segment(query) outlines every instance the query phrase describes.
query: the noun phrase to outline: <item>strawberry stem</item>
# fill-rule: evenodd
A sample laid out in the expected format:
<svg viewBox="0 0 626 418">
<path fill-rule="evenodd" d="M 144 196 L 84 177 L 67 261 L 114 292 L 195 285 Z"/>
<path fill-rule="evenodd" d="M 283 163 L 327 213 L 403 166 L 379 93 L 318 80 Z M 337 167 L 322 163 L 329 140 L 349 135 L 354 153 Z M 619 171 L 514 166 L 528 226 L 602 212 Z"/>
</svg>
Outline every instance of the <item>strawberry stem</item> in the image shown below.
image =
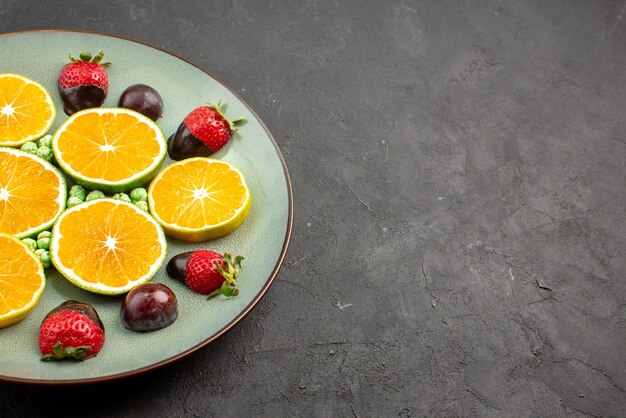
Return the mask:
<svg viewBox="0 0 626 418">
<path fill-rule="evenodd" d="M 207 300 L 217 295 L 222 294 L 227 297 L 233 297 L 238 295 L 239 293 L 239 289 L 230 285 L 225 281 L 220 288 L 211 293 L 207 296 Z"/>
<path fill-rule="evenodd" d="M 239 273 L 239 268 L 241 268 L 241 261 L 245 258 L 241 256 L 236 256 L 234 262 L 230 253 L 225 253 L 222 260 L 224 267 L 217 263 L 217 269 L 220 273 L 230 285 L 237 286 L 236 279 Z"/>
<path fill-rule="evenodd" d="M 88 62 L 90 62 L 92 59 L 92 54 L 89 52 L 81 52 L 79 55 L 81 61 Z"/>
<path fill-rule="evenodd" d="M 57 342 L 53 347 L 53 352 L 49 354 L 42 355 L 41 360 L 44 361 L 57 361 L 65 359 L 68 359 L 80 361 L 87 359 L 86 351 L 91 351 L 91 346 L 67 347 L 63 348 L 60 342 Z"/>
<path fill-rule="evenodd" d="M 239 269 L 241 268 L 241 261 L 245 258 L 239 255 L 233 260 L 231 254 L 225 253 L 222 261 L 224 266 L 216 262 L 216 267 L 218 271 L 225 279 L 221 287 L 208 295 L 207 299 L 217 295 L 222 294 L 227 297 L 233 297 L 239 295 L 239 289 L 236 287 L 237 285 L 236 279 L 239 273 Z"/>
<path fill-rule="evenodd" d="M 101 49 L 98 54 L 94 56 L 89 52 L 84 51 L 79 53 L 79 58 L 77 59 L 72 56 L 71 51 L 69 54 L 69 58 L 71 62 L 89 62 L 99 64 L 106 67 L 110 65 L 110 62 L 101 62 L 104 56 L 104 53 Z"/>
</svg>

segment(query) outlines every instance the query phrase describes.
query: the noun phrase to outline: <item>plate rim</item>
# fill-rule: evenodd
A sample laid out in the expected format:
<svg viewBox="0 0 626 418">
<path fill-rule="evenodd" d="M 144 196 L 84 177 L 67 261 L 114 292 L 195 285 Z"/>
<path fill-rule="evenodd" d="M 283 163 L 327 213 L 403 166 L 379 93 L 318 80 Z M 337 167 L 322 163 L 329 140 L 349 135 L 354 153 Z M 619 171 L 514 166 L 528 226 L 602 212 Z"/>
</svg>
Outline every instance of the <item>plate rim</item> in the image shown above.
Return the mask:
<svg viewBox="0 0 626 418">
<path fill-rule="evenodd" d="M 23 378 L 12 376 L 0 375 L 0 381 L 48 386 L 85 384 L 107 382 L 144 374 L 162 368 L 190 355 L 211 344 L 220 338 L 233 328 L 247 316 L 266 294 L 273 283 L 285 259 L 291 239 L 293 224 L 293 211 L 294 201 L 291 180 L 287 165 L 279 146 L 271 132 L 265 123 L 251 106 L 240 96 L 238 92 L 213 73 L 192 61 L 173 52 L 147 42 L 120 35 L 81 29 L 32 29 L 0 33 L 1 38 L 32 33 L 80 33 L 114 38 L 142 45 L 174 57 L 198 69 L 214 79 L 233 94 L 255 117 L 270 139 L 276 151 L 284 173 L 288 197 L 288 213 L 287 226 L 283 243 L 279 257 L 270 275 L 261 289 L 248 305 L 226 325 L 199 343 L 175 355 L 155 363 L 136 369 L 110 375 L 92 378 L 56 380 Z"/>
</svg>

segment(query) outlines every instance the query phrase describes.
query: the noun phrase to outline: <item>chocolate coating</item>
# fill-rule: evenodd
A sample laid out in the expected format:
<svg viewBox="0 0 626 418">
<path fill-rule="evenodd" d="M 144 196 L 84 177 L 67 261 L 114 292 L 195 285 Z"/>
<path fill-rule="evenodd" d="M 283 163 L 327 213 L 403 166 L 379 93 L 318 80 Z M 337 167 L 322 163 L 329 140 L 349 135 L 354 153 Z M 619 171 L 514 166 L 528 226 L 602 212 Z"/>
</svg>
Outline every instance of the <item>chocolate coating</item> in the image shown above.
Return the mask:
<svg viewBox="0 0 626 418">
<path fill-rule="evenodd" d="M 179 254 L 171 258 L 166 267 L 166 270 L 169 276 L 184 283 L 186 279 L 185 272 L 187 264 L 190 258 L 194 251 Z"/>
<path fill-rule="evenodd" d="M 90 85 L 62 89 L 60 86 L 59 90 L 64 106 L 64 110 L 67 115 L 70 115 L 84 109 L 98 107 L 102 106 L 107 95 L 107 91 L 98 86 Z"/>
<path fill-rule="evenodd" d="M 118 106 L 136 111 L 155 121 L 156 121 L 162 116 L 164 108 L 162 99 L 159 93 L 152 87 L 142 84 L 135 84 L 125 89 L 119 99 Z"/>
<path fill-rule="evenodd" d="M 46 316 L 44 320 L 54 313 L 65 310 L 73 310 L 84 314 L 98 325 L 104 332 L 104 326 L 96 310 L 90 305 L 86 303 L 80 302 L 73 300 L 67 300 L 57 307 L 51 310 Z"/>
<path fill-rule="evenodd" d="M 168 155 L 173 160 L 180 160 L 192 157 L 208 157 L 214 153 L 201 141 L 193 135 L 185 124 L 181 123 L 176 133 L 168 139 Z"/>
<path fill-rule="evenodd" d="M 121 308 L 121 320 L 123 325 L 128 329 L 139 332 L 146 332 L 153 331 L 167 327 L 174 323 L 178 316 L 177 298 L 172 290 L 163 284 L 152 282 L 140 284 L 131 290 L 126 296 Z"/>
</svg>

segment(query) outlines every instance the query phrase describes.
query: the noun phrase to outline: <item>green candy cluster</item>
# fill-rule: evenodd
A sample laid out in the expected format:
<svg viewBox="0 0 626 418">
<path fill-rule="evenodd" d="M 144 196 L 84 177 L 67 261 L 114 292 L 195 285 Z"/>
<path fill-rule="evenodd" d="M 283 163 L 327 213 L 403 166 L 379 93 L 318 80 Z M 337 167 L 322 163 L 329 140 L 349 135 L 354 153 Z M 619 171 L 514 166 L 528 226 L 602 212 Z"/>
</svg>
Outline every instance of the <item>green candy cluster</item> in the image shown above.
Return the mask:
<svg viewBox="0 0 626 418">
<path fill-rule="evenodd" d="M 82 186 L 78 185 L 75 185 L 70 188 L 69 196 L 65 207 L 70 208 L 79 204 L 85 201 L 87 194 L 86 190 Z"/>
<path fill-rule="evenodd" d="M 145 212 L 149 212 L 149 209 L 147 201 L 148 199 L 148 194 L 145 188 L 136 188 L 131 191 L 129 196 L 130 202 L 134 204 Z"/>
<path fill-rule="evenodd" d="M 94 190 L 88 193 L 82 186 L 76 185 L 71 187 L 69 194 L 69 197 L 66 204 L 67 208 L 70 208 L 86 201 L 89 201 L 106 197 L 102 191 Z M 112 196 L 113 199 L 120 200 L 134 204 L 141 209 L 147 212 L 149 211 L 147 200 L 148 194 L 145 188 L 136 188 L 131 191 L 130 195 L 125 193 L 117 193 Z"/>
<path fill-rule="evenodd" d="M 26 244 L 29 249 L 34 252 L 37 257 L 41 262 L 44 268 L 47 268 L 51 266 L 51 261 L 49 249 L 50 243 L 51 231 L 44 231 L 39 233 L 36 240 L 31 238 L 26 238 L 21 241 Z"/>
<path fill-rule="evenodd" d="M 89 201 L 99 199 L 104 198 L 106 197 L 104 193 L 102 191 L 98 190 L 93 190 L 86 195 L 85 201 Z"/>
<path fill-rule="evenodd" d="M 144 211 L 149 213 L 149 207 L 147 202 L 148 198 L 148 194 L 145 188 L 135 188 L 130 192 L 130 196 L 131 202 Z"/>
<path fill-rule="evenodd" d="M 54 162 L 54 155 L 52 149 L 52 135 L 46 135 L 35 142 L 28 142 L 22 145 L 20 149 L 31 154 L 36 155 L 45 160 L 49 162 Z"/>
<path fill-rule="evenodd" d="M 125 193 L 117 193 L 111 197 L 114 199 L 124 201 L 128 203 L 132 203 L 131 200 L 131 198 Z"/>
</svg>

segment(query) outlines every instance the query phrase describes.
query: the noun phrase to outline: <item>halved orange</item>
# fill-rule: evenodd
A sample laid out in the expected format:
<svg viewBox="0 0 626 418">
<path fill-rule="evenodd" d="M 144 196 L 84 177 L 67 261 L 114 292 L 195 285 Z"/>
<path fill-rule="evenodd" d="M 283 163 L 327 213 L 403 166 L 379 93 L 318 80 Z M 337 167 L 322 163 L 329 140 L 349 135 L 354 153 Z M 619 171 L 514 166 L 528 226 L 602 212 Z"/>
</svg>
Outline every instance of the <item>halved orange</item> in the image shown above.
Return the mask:
<svg viewBox="0 0 626 418">
<path fill-rule="evenodd" d="M 148 200 L 151 213 L 163 227 L 168 235 L 181 240 L 196 242 L 219 238 L 231 233 L 240 226 L 249 213 L 251 202 L 250 191 L 242 173 L 233 165 L 225 161 L 207 158 L 198 157 L 180 161 L 170 165 L 160 172 L 150 185 L 148 192 Z"/>
<path fill-rule="evenodd" d="M 34 235 L 44 230 L 49 229 L 60 214 L 65 208 L 67 189 L 64 177 L 56 168 L 46 161 L 34 155 L 16 149 L 0 147 L 0 232 L 23 238 Z"/>
<path fill-rule="evenodd" d="M 166 154 L 166 142 L 162 131 L 156 123 L 138 112 L 121 108 L 93 108 L 74 113 L 56 132 L 52 141 L 52 146 L 56 160 L 61 168 L 77 183 L 89 189 L 97 189 L 109 193 L 125 192 L 145 184 L 155 176 L 163 162 Z"/>
<path fill-rule="evenodd" d="M 35 306 L 43 292 L 45 285 L 45 278 L 43 266 L 32 251 L 18 239 L 12 236 L 0 233 L 0 328 L 14 324 L 24 319 Z"/>
<path fill-rule="evenodd" d="M 42 85 L 19 74 L 4 73 L 0 75 L 0 146 L 18 146 L 41 137 L 49 130 L 56 116 L 56 110 L 50 94 Z"/>
<path fill-rule="evenodd" d="M 123 201 L 105 198 L 86 202 L 73 207 L 63 213 L 53 227 L 50 248 L 51 260 L 59 272 L 72 283 L 84 289 L 92 292 L 111 295 L 124 293 L 141 283 L 149 281 L 160 267 L 166 256 L 166 240 L 161 226 L 148 214 L 134 205 Z"/>
</svg>

